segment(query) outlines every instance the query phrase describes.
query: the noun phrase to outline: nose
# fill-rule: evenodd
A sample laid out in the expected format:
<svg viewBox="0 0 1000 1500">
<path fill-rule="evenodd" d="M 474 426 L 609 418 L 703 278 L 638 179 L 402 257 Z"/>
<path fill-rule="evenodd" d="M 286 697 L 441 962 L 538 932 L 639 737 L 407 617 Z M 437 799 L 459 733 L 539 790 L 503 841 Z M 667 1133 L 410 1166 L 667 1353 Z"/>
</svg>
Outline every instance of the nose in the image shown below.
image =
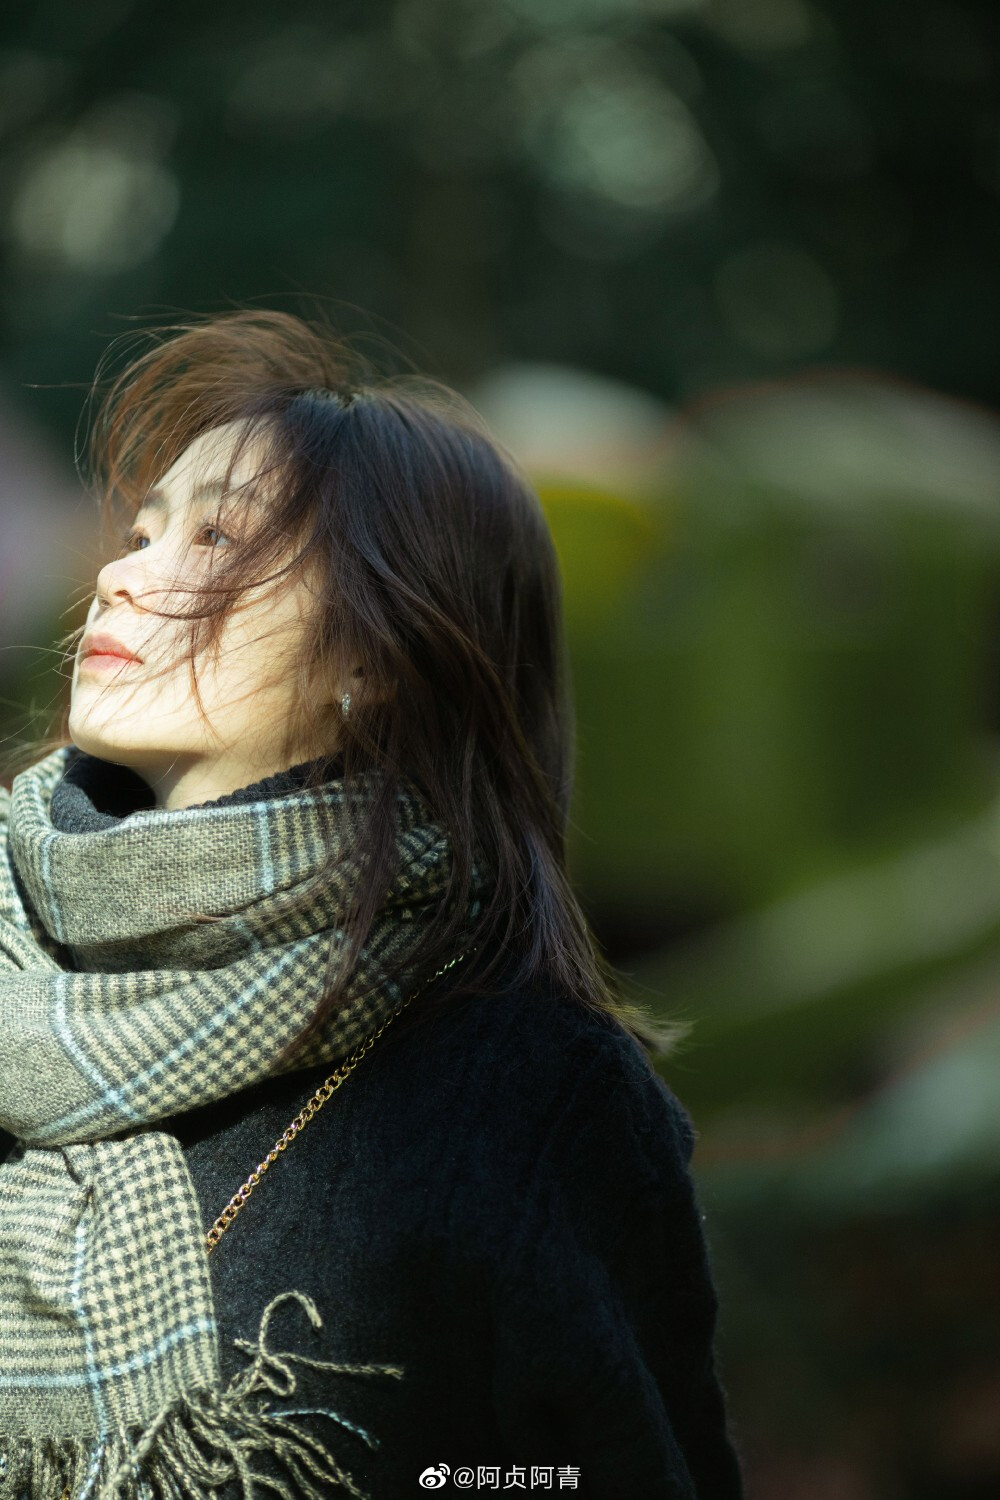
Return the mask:
<svg viewBox="0 0 1000 1500">
<path fill-rule="evenodd" d="M 123 555 L 111 559 L 101 567 L 97 575 L 96 586 L 97 597 L 109 606 L 121 600 L 135 604 L 143 594 L 149 594 L 155 585 L 152 576 L 152 570 L 140 551 L 134 550 Z"/>
<path fill-rule="evenodd" d="M 98 572 L 96 584 L 96 597 L 107 608 L 117 601 L 133 599 L 136 581 L 128 569 L 123 569 L 119 564 L 124 560 L 116 559 L 104 565 Z"/>
</svg>

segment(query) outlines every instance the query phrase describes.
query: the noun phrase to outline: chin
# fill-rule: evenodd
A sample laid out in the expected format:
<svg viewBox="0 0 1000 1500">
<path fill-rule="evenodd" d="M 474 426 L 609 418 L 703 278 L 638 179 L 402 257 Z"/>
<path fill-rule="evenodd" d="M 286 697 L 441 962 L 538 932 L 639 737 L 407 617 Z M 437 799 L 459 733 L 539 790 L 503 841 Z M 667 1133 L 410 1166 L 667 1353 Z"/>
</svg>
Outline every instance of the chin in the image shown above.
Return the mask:
<svg viewBox="0 0 1000 1500">
<path fill-rule="evenodd" d="M 122 763 L 129 753 L 129 747 L 112 729 L 92 722 L 89 715 L 71 713 L 68 723 L 69 735 L 75 745 L 81 750 L 98 757 Z"/>
</svg>

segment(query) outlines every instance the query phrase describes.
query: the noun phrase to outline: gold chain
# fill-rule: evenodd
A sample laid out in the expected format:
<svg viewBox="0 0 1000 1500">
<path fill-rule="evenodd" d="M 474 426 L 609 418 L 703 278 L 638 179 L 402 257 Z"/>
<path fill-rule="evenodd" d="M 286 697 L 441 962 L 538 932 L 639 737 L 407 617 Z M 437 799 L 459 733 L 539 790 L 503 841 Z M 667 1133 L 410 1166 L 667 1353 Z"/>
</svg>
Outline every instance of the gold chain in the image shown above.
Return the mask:
<svg viewBox="0 0 1000 1500">
<path fill-rule="evenodd" d="M 451 959 L 405 1000 L 395 1007 L 375 1032 L 351 1055 L 346 1064 L 341 1064 L 324 1080 L 276 1142 L 272 1148 L 230 1200 L 206 1235 L 207 1254 L 211 1252 L 237 1216 L 265 1172 L 345 1080 L 389 1024 L 408 1006 L 413 999 L 449 969 L 468 955 L 464 953 Z M 467 952 L 476 952 L 475 947 Z"/>
</svg>

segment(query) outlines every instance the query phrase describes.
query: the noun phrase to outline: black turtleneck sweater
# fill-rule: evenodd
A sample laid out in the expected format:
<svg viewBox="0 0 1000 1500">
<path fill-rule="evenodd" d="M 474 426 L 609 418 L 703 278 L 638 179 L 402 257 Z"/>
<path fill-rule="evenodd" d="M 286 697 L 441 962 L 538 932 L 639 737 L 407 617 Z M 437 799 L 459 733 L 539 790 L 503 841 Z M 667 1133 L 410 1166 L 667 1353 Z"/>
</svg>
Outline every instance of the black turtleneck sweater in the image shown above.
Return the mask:
<svg viewBox="0 0 1000 1500">
<path fill-rule="evenodd" d="M 437 1467 L 448 1491 L 566 1491 L 601 1500 L 742 1500 L 742 1474 L 713 1353 L 718 1301 L 690 1161 L 696 1134 L 690 1116 L 627 1032 L 560 994 L 508 986 L 489 1004 L 463 998 L 460 981 L 440 1015 L 411 1027 L 404 1011 L 268 1173 L 210 1257 L 225 1380 L 247 1361 L 233 1340 L 256 1338 L 261 1311 L 277 1293 L 294 1288 L 311 1295 L 325 1321 L 313 1331 L 293 1301 L 280 1306 L 271 1325 L 269 1345 L 332 1361 L 402 1365 L 404 1378 L 305 1371 L 291 1405 L 330 1408 L 378 1443 L 374 1450 L 350 1428 L 320 1417 L 317 1432 L 373 1500 L 402 1500 L 426 1492 L 418 1476 Z M 329 1070 L 325 1067 L 283 1075 L 157 1125 L 180 1138 L 208 1227 Z M 150 787 L 132 772 L 78 752 L 53 795 L 52 819 L 63 831 L 93 831 L 154 802 Z M 221 803 L 283 793 L 303 784 L 308 762 L 217 800 Z M 472 1469 L 471 1485 L 455 1472 Z"/>
</svg>

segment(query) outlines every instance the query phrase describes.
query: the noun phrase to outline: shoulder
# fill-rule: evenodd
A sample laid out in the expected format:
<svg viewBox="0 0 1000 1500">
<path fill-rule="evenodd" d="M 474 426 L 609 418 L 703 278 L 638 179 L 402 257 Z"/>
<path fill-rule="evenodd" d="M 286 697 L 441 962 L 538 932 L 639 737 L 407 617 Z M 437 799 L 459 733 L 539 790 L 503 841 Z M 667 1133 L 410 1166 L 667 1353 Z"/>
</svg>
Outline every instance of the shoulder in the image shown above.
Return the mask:
<svg viewBox="0 0 1000 1500">
<path fill-rule="evenodd" d="M 476 1093 L 497 1103 L 504 1099 L 526 1108 L 532 1118 L 556 1115 L 575 1101 L 588 1100 L 591 1112 L 620 1105 L 631 1117 L 641 1143 L 665 1124 L 678 1133 L 682 1150 L 690 1157 L 696 1135 L 691 1117 L 655 1068 L 644 1048 L 615 1018 L 541 985 L 505 985 L 489 998 L 471 998 L 458 991 L 437 1014 L 408 1027 L 403 1016 L 395 1044 L 384 1048 L 386 1067 L 426 1067 L 423 1084 L 450 1090 L 466 1105 Z"/>
<path fill-rule="evenodd" d="M 437 1148 L 437 1180 L 453 1213 L 490 1218 L 488 1204 L 524 1212 L 527 1204 L 563 1203 L 569 1209 L 604 1211 L 652 1192 L 685 1184 L 696 1133 L 690 1114 L 653 1066 L 641 1045 L 614 1019 L 541 987 L 507 987 L 490 999 L 469 999 L 457 994 L 438 1016 L 401 1030 L 377 1061 L 378 1043 L 367 1061 L 374 1064 L 364 1087 L 390 1130 L 395 1115 L 402 1135 L 418 1120 L 424 1142 L 433 1137 Z"/>
</svg>

